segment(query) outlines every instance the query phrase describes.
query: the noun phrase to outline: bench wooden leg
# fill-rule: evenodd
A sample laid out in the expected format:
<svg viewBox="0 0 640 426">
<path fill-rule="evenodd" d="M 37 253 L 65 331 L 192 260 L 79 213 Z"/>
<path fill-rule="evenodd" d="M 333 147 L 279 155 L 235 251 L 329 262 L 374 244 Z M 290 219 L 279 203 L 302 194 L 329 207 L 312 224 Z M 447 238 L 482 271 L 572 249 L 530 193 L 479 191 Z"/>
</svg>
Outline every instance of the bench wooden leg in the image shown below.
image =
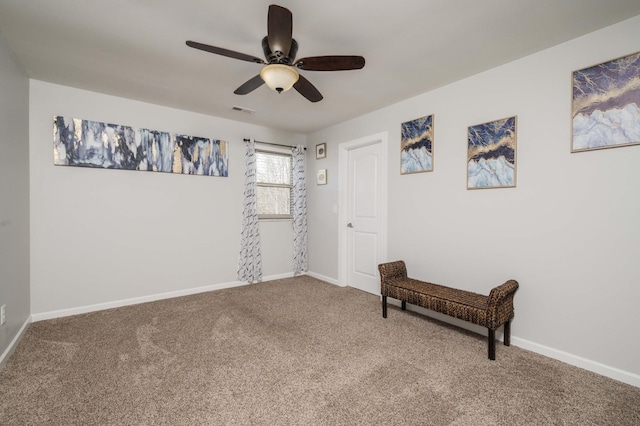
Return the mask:
<svg viewBox="0 0 640 426">
<path fill-rule="evenodd" d="M 504 325 L 504 345 L 506 346 L 510 346 L 510 321 L 507 321 Z"/>
<path fill-rule="evenodd" d="M 387 318 L 387 296 L 382 295 L 382 312 L 383 318 Z"/>
<path fill-rule="evenodd" d="M 488 358 L 491 360 L 495 360 L 495 330 L 489 329 L 488 330 Z"/>
<path fill-rule="evenodd" d="M 401 308 L 402 310 L 406 310 L 406 301 L 401 301 Z"/>
</svg>

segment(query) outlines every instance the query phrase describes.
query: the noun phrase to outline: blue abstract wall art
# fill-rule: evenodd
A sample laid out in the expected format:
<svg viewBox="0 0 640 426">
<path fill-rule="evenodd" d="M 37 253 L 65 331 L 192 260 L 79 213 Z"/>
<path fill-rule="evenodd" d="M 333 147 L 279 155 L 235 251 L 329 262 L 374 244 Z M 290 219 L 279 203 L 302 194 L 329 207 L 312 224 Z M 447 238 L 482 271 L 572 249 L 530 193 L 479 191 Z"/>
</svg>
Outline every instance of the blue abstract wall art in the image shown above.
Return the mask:
<svg viewBox="0 0 640 426">
<path fill-rule="evenodd" d="M 640 144 L 640 52 L 633 54 L 576 71 L 572 73 L 573 92 L 572 103 L 572 144 L 571 151 L 575 152 Z"/>
<path fill-rule="evenodd" d="M 166 132 L 144 129 L 138 129 L 126 126 L 59 116 L 53 116 L 54 164 L 58 165 L 160 172 L 228 177 L 228 158 L 226 141 L 181 135 L 172 135 Z"/>
<path fill-rule="evenodd" d="M 467 189 L 473 189 L 508 187 L 516 187 L 516 133 L 517 117 L 514 116 L 468 127 L 468 136 L 467 179 Z"/>
<path fill-rule="evenodd" d="M 221 171 L 225 171 L 223 176 L 227 176 L 227 162 L 226 147 L 217 140 L 181 135 L 175 135 L 174 140 L 175 140 L 173 172 L 176 173 L 217 176 L 222 176 Z"/>
<path fill-rule="evenodd" d="M 433 165 L 434 120 L 434 115 L 430 115 L 409 121 L 401 124 L 401 174 L 406 174 L 433 171 Z"/>
</svg>

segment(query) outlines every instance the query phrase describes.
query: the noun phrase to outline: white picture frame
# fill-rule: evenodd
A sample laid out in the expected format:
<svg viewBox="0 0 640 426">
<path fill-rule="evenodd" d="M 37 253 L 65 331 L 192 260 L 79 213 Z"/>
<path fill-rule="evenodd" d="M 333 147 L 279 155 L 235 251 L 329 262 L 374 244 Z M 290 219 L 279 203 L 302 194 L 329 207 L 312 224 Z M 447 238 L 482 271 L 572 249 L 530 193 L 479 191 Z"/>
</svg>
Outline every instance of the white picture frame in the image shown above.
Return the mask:
<svg viewBox="0 0 640 426">
<path fill-rule="evenodd" d="M 316 178 L 316 184 L 319 185 L 326 185 L 327 183 L 327 170 L 325 169 L 321 169 L 317 171 Z"/>
</svg>

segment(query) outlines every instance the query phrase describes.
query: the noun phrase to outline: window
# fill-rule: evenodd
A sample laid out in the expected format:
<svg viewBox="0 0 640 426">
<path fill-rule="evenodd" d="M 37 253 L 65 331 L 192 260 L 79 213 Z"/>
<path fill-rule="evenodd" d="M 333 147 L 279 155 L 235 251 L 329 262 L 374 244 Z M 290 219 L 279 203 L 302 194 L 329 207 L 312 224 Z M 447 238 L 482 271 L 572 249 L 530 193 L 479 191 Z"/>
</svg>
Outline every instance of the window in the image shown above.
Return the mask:
<svg viewBox="0 0 640 426">
<path fill-rule="evenodd" d="M 257 205 L 257 210 L 259 219 L 292 219 L 293 179 L 293 161 L 291 153 L 260 150 L 256 151 L 256 157 Z"/>
</svg>

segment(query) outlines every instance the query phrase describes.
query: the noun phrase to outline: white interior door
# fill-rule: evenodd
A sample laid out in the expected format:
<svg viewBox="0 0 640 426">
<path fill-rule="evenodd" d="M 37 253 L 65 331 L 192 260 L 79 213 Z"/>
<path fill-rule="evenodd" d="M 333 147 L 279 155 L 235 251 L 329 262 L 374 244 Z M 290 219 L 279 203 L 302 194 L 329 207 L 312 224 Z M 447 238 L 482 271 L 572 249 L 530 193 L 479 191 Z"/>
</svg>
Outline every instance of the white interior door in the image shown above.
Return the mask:
<svg viewBox="0 0 640 426">
<path fill-rule="evenodd" d="M 346 235 L 347 243 L 347 285 L 374 294 L 380 294 L 380 286 L 377 265 L 382 259 L 382 208 L 383 174 L 381 170 L 384 159 L 382 153 L 382 143 L 378 142 L 348 150 L 347 213 Z"/>
</svg>

